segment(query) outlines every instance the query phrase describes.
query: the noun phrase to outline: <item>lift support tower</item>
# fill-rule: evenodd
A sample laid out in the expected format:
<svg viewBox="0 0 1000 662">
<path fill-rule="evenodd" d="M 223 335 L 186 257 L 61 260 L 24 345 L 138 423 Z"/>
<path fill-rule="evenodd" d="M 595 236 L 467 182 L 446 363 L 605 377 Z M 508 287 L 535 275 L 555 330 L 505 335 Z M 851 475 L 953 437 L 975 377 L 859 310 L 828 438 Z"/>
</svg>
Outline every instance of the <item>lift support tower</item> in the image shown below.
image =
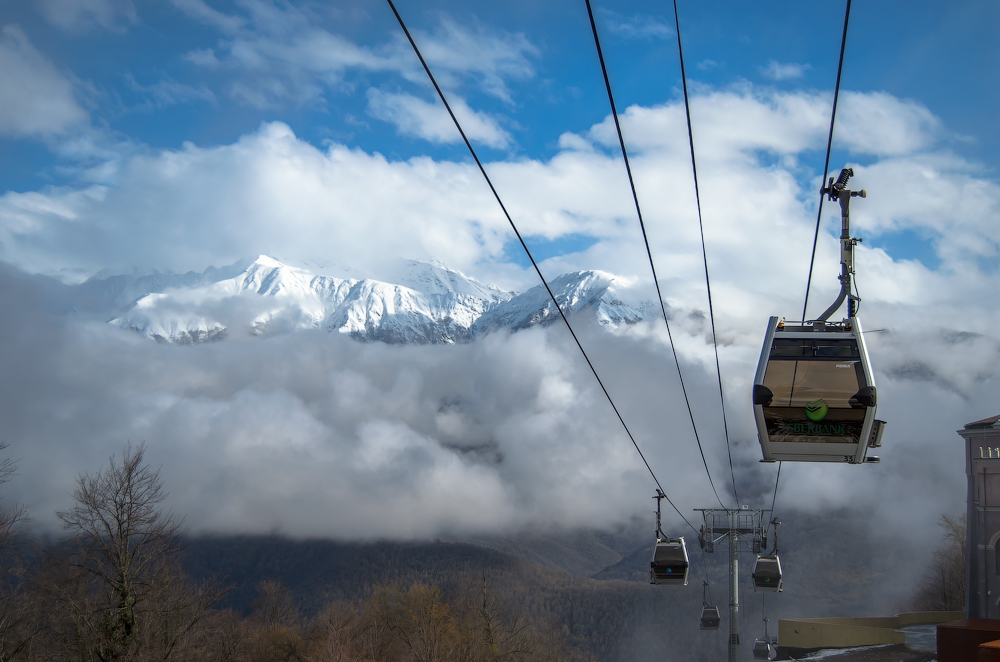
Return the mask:
<svg viewBox="0 0 1000 662">
<path fill-rule="evenodd" d="M 728 662 L 739 662 L 740 637 L 739 632 L 739 566 L 738 551 L 745 551 L 760 555 L 766 544 L 766 533 L 764 525 L 771 510 L 751 509 L 747 506 L 734 509 L 717 508 L 709 509 L 694 509 L 703 515 L 704 523 L 699 535 L 699 543 L 706 552 L 710 553 L 714 552 L 715 544 L 724 539 L 728 539 L 729 547 L 729 624 L 730 634 L 728 650 Z"/>
</svg>

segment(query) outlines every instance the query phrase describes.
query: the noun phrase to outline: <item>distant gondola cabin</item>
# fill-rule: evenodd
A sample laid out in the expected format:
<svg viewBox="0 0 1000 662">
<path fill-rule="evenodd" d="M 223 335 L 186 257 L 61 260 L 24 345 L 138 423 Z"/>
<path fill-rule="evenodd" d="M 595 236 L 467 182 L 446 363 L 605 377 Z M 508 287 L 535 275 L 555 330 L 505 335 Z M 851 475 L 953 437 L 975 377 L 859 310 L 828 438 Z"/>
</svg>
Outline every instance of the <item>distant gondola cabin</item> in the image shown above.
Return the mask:
<svg viewBox="0 0 1000 662">
<path fill-rule="evenodd" d="M 650 564 L 650 584 L 661 584 L 686 585 L 688 581 L 689 560 L 683 536 L 677 540 L 665 539 L 660 539 L 656 542 Z"/>
<path fill-rule="evenodd" d="M 772 592 L 779 592 L 783 590 L 783 579 L 781 566 L 779 557 L 775 555 L 770 557 L 759 556 L 756 560 L 751 574 L 755 591 Z"/>
</svg>

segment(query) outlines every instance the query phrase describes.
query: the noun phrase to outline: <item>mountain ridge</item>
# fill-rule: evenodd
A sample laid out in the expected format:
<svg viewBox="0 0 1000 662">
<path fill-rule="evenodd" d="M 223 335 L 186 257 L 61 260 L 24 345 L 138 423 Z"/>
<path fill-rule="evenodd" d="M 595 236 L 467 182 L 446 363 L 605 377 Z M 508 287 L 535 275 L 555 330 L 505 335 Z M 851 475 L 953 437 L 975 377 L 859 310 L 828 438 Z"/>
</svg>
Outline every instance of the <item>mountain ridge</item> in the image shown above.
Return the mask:
<svg viewBox="0 0 1000 662">
<path fill-rule="evenodd" d="M 110 324 L 164 344 L 195 344 L 223 340 L 235 333 L 262 336 L 293 331 L 318 328 L 351 336 L 357 340 L 404 344 L 448 344 L 471 341 L 478 336 L 502 330 L 516 331 L 557 321 L 560 316 L 542 284 L 520 293 L 505 291 L 436 262 L 408 261 L 395 283 L 366 278 L 342 278 L 314 274 L 306 269 L 290 266 L 266 255 L 219 269 L 211 267 L 202 273 L 117 275 L 102 279 L 95 277 L 78 287 L 92 309 L 104 307 L 114 312 Z M 562 274 L 549 284 L 567 315 L 589 310 L 600 324 L 614 328 L 644 320 L 652 306 L 646 302 L 630 303 L 624 295 L 632 283 L 607 272 L 589 270 Z"/>
</svg>

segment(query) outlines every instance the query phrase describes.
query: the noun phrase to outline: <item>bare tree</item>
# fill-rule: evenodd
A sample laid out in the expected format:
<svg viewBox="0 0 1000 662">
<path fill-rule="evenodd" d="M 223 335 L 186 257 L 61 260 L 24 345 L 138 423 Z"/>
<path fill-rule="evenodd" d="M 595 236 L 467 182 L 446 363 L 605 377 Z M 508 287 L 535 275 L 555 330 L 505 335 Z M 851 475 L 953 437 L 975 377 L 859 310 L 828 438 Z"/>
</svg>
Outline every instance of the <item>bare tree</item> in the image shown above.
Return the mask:
<svg viewBox="0 0 1000 662">
<path fill-rule="evenodd" d="M 463 624 L 466 630 L 462 639 L 473 645 L 472 652 L 464 657 L 485 662 L 519 662 L 532 659 L 538 642 L 530 622 L 524 617 L 520 604 L 503 576 L 495 576 L 495 583 L 488 578 L 485 570 L 467 586 L 465 599 L 468 616 L 467 622 Z"/>
<path fill-rule="evenodd" d="M 9 508 L 0 508 L 0 550 L 7 550 L 12 547 L 17 531 L 18 526 L 27 518 L 25 508 L 19 504 Z M 17 466 L 15 460 L 5 456 L 0 462 L 0 487 L 7 483 L 16 472 Z M 5 451 L 10 445 L 5 442 L 0 442 L 0 452 Z"/>
<path fill-rule="evenodd" d="M 373 600 L 379 607 L 386 624 L 404 645 L 410 658 L 416 662 L 443 662 L 452 658 L 458 637 L 456 630 L 454 609 L 444 600 L 441 589 L 437 586 L 416 582 L 405 589 L 399 584 L 388 587 L 376 587 Z"/>
<path fill-rule="evenodd" d="M 310 662 L 355 662 L 359 659 L 357 634 L 360 618 L 358 609 L 353 605 L 341 602 L 334 602 L 327 605 L 314 621 L 311 639 L 313 643 L 306 659 Z"/>
<path fill-rule="evenodd" d="M 256 586 L 257 596 L 252 605 L 254 617 L 266 628 L 283 627 L 290 627 L 296 624 L 299 619 L 299 614 L 290 591 L 282 582 L 274 580 L 262 580 Z"/>
<path fill-rule="evenodd" d="M 931 611 L 938 610 L 958 611 L 963 609 L 965 601 L 966 517 L 964 513 L 961 517 L 942 516 L 938 524 L 944 531 L 944 545 L 933 553 L 931 566 L 918 585 L 913 605 L 918 609 Z"/>
<path fill-rule="evenodd" d="M 27 645 L 39 630 L 34 613 L 34 603 L 25 592 L 25 565 L 18 540 L 20 525 L 27 519 L 24 507 L 18 504 L 8 508 L 0 506 L 0 662 L 17 659 L 25 650 Z M 6 456 L 0 462 L 0 488 L 16 473 L 16 462 Z M 0 442 L 0 453 L 8 448 L 7 442 Z"/>
<path fill-rule="evenodd" d="M 47 587 L 56 637 L 75 657 L 105 661 L 124 659 L 170 659 L 178 654 L 180 645 L 223 593 L 214 584 L 193 588 L 179 567 L 181 521 L 160 508 L 166 496 L 160 474 L 144 463 L 145 446 L 126 445 L 120 461 L 112 455 L 107 466 L 94 475 L 80 475 L 73 496 L 77 504 L 71 509 L 57 513 L 71 537 L 67 552 L 51 567 Z"/>
</svg>

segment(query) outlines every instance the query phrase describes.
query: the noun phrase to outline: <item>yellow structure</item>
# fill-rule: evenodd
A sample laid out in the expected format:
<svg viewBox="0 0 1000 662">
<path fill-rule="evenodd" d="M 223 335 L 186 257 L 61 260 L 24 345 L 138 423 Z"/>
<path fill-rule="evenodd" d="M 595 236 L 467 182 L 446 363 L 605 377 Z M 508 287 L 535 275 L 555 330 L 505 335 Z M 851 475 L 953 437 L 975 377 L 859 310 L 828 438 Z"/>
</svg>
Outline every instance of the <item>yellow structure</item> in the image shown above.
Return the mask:
<svg viewBox="0 0 1000 662">
<path fill-rule="evenodd" d="M 824 648 L 840 648 L 884 644 L 905 644 L 905 634 L 896 630 L 913 625 L 936 624 L 958 620 L 966 617 L 963 611 L 939 611 L 935 612 L 909 612 L 890 617 L 848 618 L 779 619 L 778 643 L 783 648 L 817 649 Z"/>
</svg>

